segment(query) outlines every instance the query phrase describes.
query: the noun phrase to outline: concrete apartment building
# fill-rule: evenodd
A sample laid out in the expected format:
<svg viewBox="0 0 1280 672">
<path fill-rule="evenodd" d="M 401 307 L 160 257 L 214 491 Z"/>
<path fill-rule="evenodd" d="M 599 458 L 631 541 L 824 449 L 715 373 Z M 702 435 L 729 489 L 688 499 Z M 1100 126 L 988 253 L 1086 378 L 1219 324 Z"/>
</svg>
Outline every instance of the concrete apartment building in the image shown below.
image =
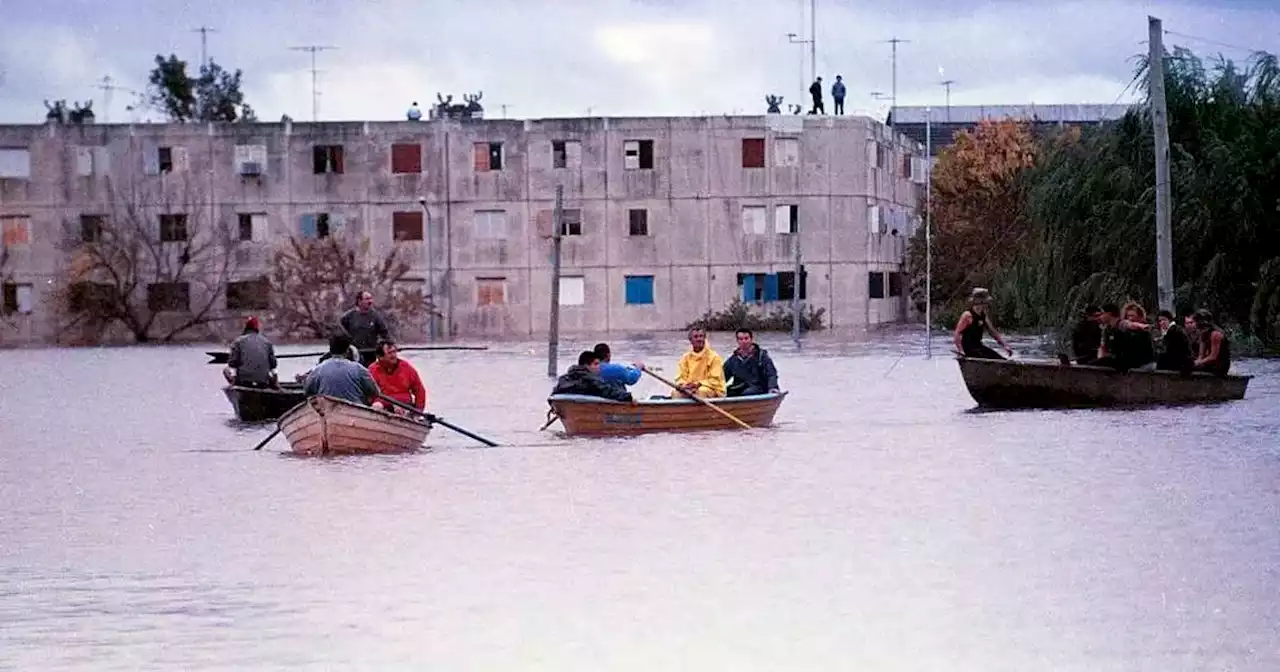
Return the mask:
<svg viewBox="0 0 1280 672">
<path fill-rule="evenodd" d="M 52 291 L 67 274 L 65 235 L 111 210 L 111 196 L 127 184 L 167 195 L 165 203 L 150 203 L 158 231 L 172 228 L 175 215 L 239 221 L 236 277 L 244 282 L 265 275 L 272 248 L 292 236 L 319 237 L 343 231 L 367 237 L 376 249 L 402 245 L 413 263 L 413 278 L 434 290 L 443 316 L 442 335 L 495 338 L 544 334 L 549 324 L 554 194 L 557 184 L 564 187 L 561 317 L 562 333 L 633 332 L 679 329 L 709 310 L 723 309 L 735 296 L 768 307 L 789 304 L 794 288 L 794 245 L 801 245 L 804 271 L 799 287 L 805 304 L 825 308 L 829 327 L 854 330 L 905 318 L 901 265 L 908 236 L 919 224 L 916 208 L 923 180 L 922 146 L 868 118 L 770 115 L 749 117 L 623 118 L 401 122 L 0 126 L 0 221 L 8 254 L 0 342 L 49 342 L 57 336 Z M 229 314 L 267 312 L 228 296 Z M 181 316 L 184 303 L 169 301 L 165 309 Z M 182 288 L 182 301 L 194 301 L 195 288 Z"/>
</svg>

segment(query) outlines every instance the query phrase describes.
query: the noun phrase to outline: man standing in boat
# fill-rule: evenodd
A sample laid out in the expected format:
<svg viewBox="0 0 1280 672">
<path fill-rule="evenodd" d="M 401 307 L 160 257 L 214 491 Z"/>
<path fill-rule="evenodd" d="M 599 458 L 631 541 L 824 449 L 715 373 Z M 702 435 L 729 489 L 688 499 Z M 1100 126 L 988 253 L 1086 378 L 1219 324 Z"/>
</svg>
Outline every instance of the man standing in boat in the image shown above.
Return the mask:
<svg viewBox="0 0 1280 672">
<path fill-rule="evenodd" d="M 384 396 L 414 407 L 421 411 L 425 411 L 427 400 L 427 391 L 417 371 L 409 362 L 399 359 L 397 346 L 394 342 L 382 341 L 377 347 L 377 360 L 367 368 Z M 389 404 L 379 400 L 372 403 L 374 408 L 399 412 L 403 410 L 394 407 L 386 408 Z"/>
<path fill-rule="evenodd" d="M 732 397 L 775 393 L 779 390 L 777 369 L 767 351 L 759 347 L 751 330 L 743 328 L 736 331 L 737 348 L 724 363 L 724 377 L 727 383 L 727 396 Z"/>
<path fill-rule="evenodd" d="M 228 383 L 235 386 L 258 388 L 270 388 L 279 386 L 276 373 L 277 361 L 272 343 L 260 333 L 261 325 L 257 317 L 250 316 L 246 321 L 241 335 L 235 339 L 231 345 L 227 366 L 223 372 Z"/>
<path fill-rule="evenodd" d="M 377 358 L 376 349 L 378 343 L 383 340 L 393 340 L 382 315 L 373 307 L 374 301 L 372 293 L 367 291 L 359 291 L 356 307 L 349 310 L 340 317 L 341 326 L 349 336 L 353 345 L 358 349 L 361 358 L 360 363 L 365 366 L 372 364 Z"/>
<path fill-rule="evenodd" d="M 351 346 L 350 338 L 345 334 L 336 334 L 330 338 L 329 351 L 333 356 L 317 366 L 307 375 L 304 385 L 304 392 L 308 397 L 319 396 L 327 396 L 362 405 L 368 405 L 378 398 L 380 391 L 368 369 L 344 357 Z"/>
</svg>

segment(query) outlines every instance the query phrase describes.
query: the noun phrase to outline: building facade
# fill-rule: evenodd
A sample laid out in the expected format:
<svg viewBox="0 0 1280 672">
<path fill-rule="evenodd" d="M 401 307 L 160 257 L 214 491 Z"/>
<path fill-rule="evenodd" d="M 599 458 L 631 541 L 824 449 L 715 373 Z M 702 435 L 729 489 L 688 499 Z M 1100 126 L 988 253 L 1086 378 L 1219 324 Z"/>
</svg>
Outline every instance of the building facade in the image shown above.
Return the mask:
<svg viewBox="0 0 1280 672">
<path fill-rule="evenodd" d="M 750 117 L 622 118 L 403 122 L 0 126 L 0 214 L 6 250 L 2 342 L 51 342 L 59 335 L 52 291 L 68 273 L 67 231 L 88 230 L 118 207 L 121 184 L 164 195 L 165 202 L 148 204 L 161 235 L 193 216 L 234 224 L 239 243 L 233 281 L 250 281 L 266 274 L 273 248 L 292 237 L 313 238 L 348 233 L 367 238 L 376 250 L 400 245 L 413 264 L 412 275 L 436 297 L 442 336 L 494 338 L 532 336 L 549 330 L 556 186 L 563 187 L 561 321 L 562 333 L 635 332 L 675 329 L 738 298 L 767 307 L 789 304 L 798 283 L 804 304 L 825 309 L 827 326 L 854 330 L 905 318 L 901 265 L 908 237 L 917 226 L 923 175 L 922 146 L 868 118 L 767 115 Z M 182 300 L 154 304 L 180 319 L 192 288 L 174 288 Z M 232 315 L 251 312 L 228 291 L 217 309 Z M 804 272 L 795 282 L 795 246 L 799 244 Z"/>
</svg>

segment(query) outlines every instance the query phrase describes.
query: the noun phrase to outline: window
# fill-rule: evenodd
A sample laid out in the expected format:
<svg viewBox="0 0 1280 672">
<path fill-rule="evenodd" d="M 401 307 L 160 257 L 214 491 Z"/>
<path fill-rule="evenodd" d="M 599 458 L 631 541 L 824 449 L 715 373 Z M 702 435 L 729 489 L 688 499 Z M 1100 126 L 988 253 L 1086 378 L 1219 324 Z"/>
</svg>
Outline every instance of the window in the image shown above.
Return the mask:
<svg viewBox="0 0 1280 672">
<path fill-rule="evenodd" d="M 629 223 L 629 236 L 649 236 L 647 209 L 629 209 L 628 213 Z"/>
<path fill-rule="evenodd" d="M 267 217 L 266 213 L 238 213 L 238 240 L 245 242 L 259 242 L 266 239 Z"/>
<path fill-rule="evenodd" d="M 581 276 L 561 276 L 560 281 L 559 306 L 577 306 L 585 304 L 585 279 Z"/>
<path fill-rule="evenodd" d="M 794 234 L 798 232 L 798 204 L 789 204 L 775 206 L 775 233 L 782 234 Z"/>
<path fill-rule="evenodd" d="M 504 155 L 502 142 L 480 142 L 473 145 L 474 159 L 474 168 L 476 172 L 498 171 L 503 170 L 503 163 Z"/>
<path fill-rule="evenodd" d="M 869 280 L 869 298 L 874 299 L 881 299 L 885 298 L 885 280 L 883 272 L 869 272 L 868 276 Z"/>
<path fill-rule="evenodd" d="M 106 218 L 104 215 L 91 214 L 80 216 L 80 238 L 82 243 L 96 243 L 101 242 L 106 223 Z"/>
<path fill-rule="evenodd" d="M 505 293 L 506 281 L 505 277 L 499 277 L 495 278 L 477 278 L 477 307 L 496 306 L 505 305 Z"/>
<path fill-rule="evenodd" d="M 300 217 L 300 232 L 303 238 L 312 239 L 316 239 L 327 238 L 332 234 L 331 217 L 329 213 L 316 213 L 314 214 L 305 214 Z"/>
<path fill-rule="evenodd" d="M 765 168 L 765 142 L 764 138 L 744 138 L 742 141 L 742 168 Z"/>
<path fill-rule="evenodd" d="M 144 173 L 148 175 L 160 175 L 185 171 L 188 163 L 186 148 L 178 146 L 161 146 L 147 145 L 147 149 L 142 153 Z"/>
<path fill-rule="evenodd" d="M 758 235 L 767 233 L 766 220 L 766 206 L 742 206 L 742 224 L 743 232 L 750 235 Z"/>
<path fill-rule="evenodd" d="M 2 287 L 3 301 L 0 306 L 4 315 L 23 314 L 30 314 L 33 310 L 33 285 L 24 283 L 4 283 Z"/>
<path fill-rule="evenodd" d="M 579 141 L 575 140 L 552 141 L 552 169 L 575 169 L 580 166 L 581 154 L 581 146 Z"/>
<path fill-rule="evenodd" d="M 30 244 L 30 220 L 28 216 L 20 215 L 16 216 L 0 216 L 0 240 L 6 246 L 22 246 Z"/>
<path fill-rule="evenodd" d="M 652 305 L 654 301 L 654 275 L 629 275 L 624 277 L 625 301 L 626 305 Z"/>
<path fill-rule="evenodd" d="M 313 149 L 313 174 L 344 174 L 344 147 L 340 145 L 316 145 Z"/>
<path fill-rule="evenodd" d="M 909 153 L 905 153 L 902 155 L 901 168 L 901 177 L 909 179 L 913 177 L 913 170 L 915 163 L 915 157 Z"/>
<path fill-rule="evenodd" d="M 98 146 L 91 147 L 87 146 L 79 146 L 75 148 L 76 154 L 76 173 L 78 177 L 91 177 L 95 175 L 106 175 L 109 171 L 109 156 L 106 147 Z"/>
<path fill-rule="evenodd" d="M 891 272 L 889 275 L 889 297 L 900 297 L 903 293 L 903 274 L 899 272 Z"/>
<path fill-rule="evenodd" d="M 31 166 L 29 149 L 23 148 L 0 148 L 0 179 L 29 179 Z"/>
<path fill-rule="evenodd" d="M 160 242 L 183 242 L 188 240 L 188 216 L 182 212 L 175 214 L 163 214 L 159 216 L 160 234 Z"/>
<path fill-rule="evenodd" d="M 236 145 L 234 152 L 234 163 L 237 174 L 243 176 L 259 176 L 265 173 L 267 158 L 267 149 L 265 145 Z"/>
<path fill-rule="evenodd" d="M 777 274 L 778 280 L 778 301 L 790 301 L 794 298 L 795 286 L 795 271 L 782 271 Z M 799 300 L 807 300 L 807 279 L 808 273 L 802 265 L 799 286 Z"/>
<path fill-rule="evenodd" d="M 796 138 L 776 138 L 774 145 L 774 165 L 780 167 L 799 165 L 799 140 Z"/>
<path fill-rule="evenodd" d="M 420 241 L 424 239 L 424 214 L 422 210 L 406 211 L 394 212 L 392 216 L 392 232 L 394 241 Z"/>
<path fill-rule="evenodd" d="M 148 309 L 153 312 L 186 312 L 189 308 L 189 283 L 183 282 L 164 282 L 148 284 L 147 292 Z"/>
<path fill-rule="evenodd" d="M 754 303 L 792 300 L 795 289 L 794 271 L 783 271 L 775 274 L 757 273 L 737 273 L 737 282 L 743 303 Z M 802 269 L 800 292 L 800 299 L 804 299 L 806 294 L 807 272 Z"/>
<path fill-rule="evenodd" d="M 227 283 L 225 293 L 226 309 L 231 310 L 267 310 L 270 306 L 270 284 L 266 277 L 260 277 L 254 279 Z"/>
<path fill-rule="evenodd" d="M 170 173 L 174 171 L 175 162 L 174 161 L 174 152 L 172 147 L 159 147 L 157 151 L 157 162 L 159 173 Z"/>
<path fill-rule="evenodd" d="M 563 209 L 561 217 L 560 236 L 582 236 L 582 215 L 580 209 Z"/>
<path fill-rule="evenodd" d="M 115 302 L 116 292 L 112 284 L 82 281 L 74 283 L 70 286 L 69 303 L 69 308 L 72 313 L 86 313 L 102 315 L 108 312 Z"/>
<path fill-rule="evenodd" d="M 483 240 L 502 240 L 507 238 L 507 227 L 506 212 L 502 210 L 479 210 L 474 213 L 473 225 L 475 238 Z"/>
<path fill-rule="evenodd" d="M 879 205 L 869 205 L 867 209 L 867 222 L 868 232 L 877 234 L 884 233 L 884 224 L 881 209 Z"/>
<path fill-rule="evenodd" d="M 626 140 L 624 144 L 624 168 L 628 170 L 650 170 L 654 168 L 654 140 Z"/>
<path fill-rule="evenodd" d="M 868 140 L 866 145 L 867 153 L 867 160 L 869 167 L 878 169 L 885 167 L 881 162 L 883 155 L 879 144 L 874 140 Z"/>
<path fill-rule="evenodd" d="M 397 174 L 410 174 L 422 172 L 422 150 L 420 144 L 393 144 L 391 150 L 391 157 L 392 173 Z"/>
</svg>

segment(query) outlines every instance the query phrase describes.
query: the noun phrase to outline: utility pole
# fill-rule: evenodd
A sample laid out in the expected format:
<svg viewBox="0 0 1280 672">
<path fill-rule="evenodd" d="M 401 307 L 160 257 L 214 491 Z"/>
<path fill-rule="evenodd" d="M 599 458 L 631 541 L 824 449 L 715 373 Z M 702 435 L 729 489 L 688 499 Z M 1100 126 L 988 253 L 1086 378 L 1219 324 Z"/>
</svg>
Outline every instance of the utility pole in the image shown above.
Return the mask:
<svg viewBox="0 0 1280 672">
<path fill-rule="evenodd" d="M 891 109 L 888 126 L 892 129 L 894 126 L 892 115 L 897 106 L 896 100 L 897 82 L 897 50 L 898 44 L 909 43 L 911 41 L 895 37 L 885 41 L 891 45 L 891 75 L 892 79 L 891 98 Z"/>
<path fill-rule="evenodd" d="M 428 317 L 428 332 L 429 342 L 435 343 L 437 339 L 436 301 L 437 297 L 435 293 L 436 285 L 434 273 L 433 232 L 430 222 L 430 214 L 425 197 L 421 197 L 419 201 L 422 212 L 428 271 L 428 291 L 433 305 L 431 313 Z"/>
<path fill-rule="evenodd" d="M 793 316 L 792 334 L 793 342 L 798 350 L 801 346 L 801 322 L 802 310 L 801 291 L 803 274 L 802 273 L 802 257 L 801 238 L 799 222 L 797 216 L 797 226 L 794 234 L 795 256 L 795 261 L 792 304 Z"/>
<path fill-rule="evenodd" d="M 203 66 L 209 64 L 207 45 L 207 38 L 209 33 L 218 32 L 216 29 L 202 25 L 199 27 L 191 31 L 201 33 L 201 65 Z"/>
<path fill-rule="evenodd" d="M 556 185 L 555 202 L 553 218 L 553 245 L 550 319 L 548 349 L 548 377 L 557 377 L 560 298 L 561 260 L 563 203 L 563 185 Z"/>
<path fill-rule="evenodd" d="M 931 204 L 932 176 L 932 149 L 931 108 L 926 106 L 926 157 L 925 161 L 926 183 L 925 205 L 926 271 L 926 300 L 925 317 L 926 339 L 926 358 L 932 358 L 932 346 L 931 342 L 932 330 L 931 318 L 932 280 L 932 229 Z"/>
<path fill-rule="evenodd" d="M 514 107 L 514 105 L 500 104 L 499 106 L 501 110 L 502 116 L 505 120 L 507 117 L 507 111 L 509 107 Z"/>
<path fill-rule="evenodd" d="M 811 75 L 815 82 L 817 77 L 816 64 L 816 0 L 810 0 L 810 34 L 809 39 Z"/>
<path fill-rule="evenodd" d="M 109 75 L 105 75 L 102 80 L 102 83 L 97 87 L 103 91 L 102 116 L 103 123 L 109 123 L 109 116 L 113 92 L 112 79 Z"/>
<path fill-rule="evenodd" d="M 1148 66 L 1150 101 L 1154 139 L 1156 174 L 1156 251 L 1158 302 L 1160 310 L 1174 311 L 1171 227 L 1171 206 L 1168 127 L 1163 62 L 1164 54 L 1162 21 L 1149 15 L 1149 55 Z"/>
<path fill-rule="evenodd" d="M 307 45 L 307 46 L 289 47 L 292 50 L 309 52 L 311 61 L 312 98 L 313 116 L 313 122 L 318 121 L 318 99 L 319 95 L 318 86 L 318 73 L 316 62 L 318 52 L 338 49 L 334 46 Z"/>
<path fill-rule="evenodd" d="M 957 82 L 954 80 L 945 80 L 939 83 L 945 88 L 945 104 L 949 115 L 951 90 L 951 86 Z"/>
</svg>

